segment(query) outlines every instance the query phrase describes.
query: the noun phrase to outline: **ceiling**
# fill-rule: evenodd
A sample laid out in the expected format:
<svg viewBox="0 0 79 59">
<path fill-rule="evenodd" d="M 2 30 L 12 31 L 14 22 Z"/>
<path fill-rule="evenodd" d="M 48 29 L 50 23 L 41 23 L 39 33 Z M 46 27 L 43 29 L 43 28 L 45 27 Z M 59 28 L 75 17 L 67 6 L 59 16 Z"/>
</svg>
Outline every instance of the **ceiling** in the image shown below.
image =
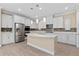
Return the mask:
<svg viewBox="0 0 79 59">
<path fill-rule="evenodd" d="M 47 17 L 51 16 L 56 13 L 60 13 L 72 10 L 77 9 L 79 8 L 79 4 L 75 3 L 38 3 L 40 4 L 34 3 L 0 3 L 0 6 L 5 9 L 8 10 L 12 11 L 13 12 L 17 12 L 23 14 L 27 16 L 31 16 L 29 17 L 36 19 L 34 18 L 39 18 L 39 19 L 43 17 Z M 41 8 L 42 8 L 42 10 L 38 9 Z"/>
</svg>

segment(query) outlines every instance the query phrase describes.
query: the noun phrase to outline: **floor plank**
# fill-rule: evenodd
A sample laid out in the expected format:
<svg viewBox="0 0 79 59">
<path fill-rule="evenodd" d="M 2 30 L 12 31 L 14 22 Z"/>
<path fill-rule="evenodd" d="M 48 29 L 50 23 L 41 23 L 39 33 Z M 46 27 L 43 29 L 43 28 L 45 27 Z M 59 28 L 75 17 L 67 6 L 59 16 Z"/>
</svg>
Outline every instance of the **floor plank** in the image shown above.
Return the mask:
<svg viewBox="0 0 79 59">
<path fill-rule="evenodd" d="M 5 45 L 2 47 L 0 47 L 0 56 L 51 56 L 51 55 L 39 50 L 34 48 L 30 46 L 28 46 L 27 47 L 26 42 L 23 42 L 14 44 Z M 55 46 L 55 52 L 56 50 L 55 56 L 79 56 L 79 48 L 77 48 L 74 46 L 61 43 L 57 43 Z"/>
<path fill-rule="evenodd" d="M 54 47 L 56 47 L 55 51 L 56 49 L 56 54 L 54 55 L 59 56 L 79 56 L 79 48 L 78 48 L 75 46 L 66 44 L 60 43 L 56 43 L 58 44 Z"/>
<path fill-rule="evenodd" d="M 26 46 L 26 42 L 22 42 L 14 44 L 5 45 L 2 47 L 0 47 L 0 56 L 50 56 L 50 54 L 48 54 L 39 50 L 34 48 L 27 45 Z"/>
</svg>

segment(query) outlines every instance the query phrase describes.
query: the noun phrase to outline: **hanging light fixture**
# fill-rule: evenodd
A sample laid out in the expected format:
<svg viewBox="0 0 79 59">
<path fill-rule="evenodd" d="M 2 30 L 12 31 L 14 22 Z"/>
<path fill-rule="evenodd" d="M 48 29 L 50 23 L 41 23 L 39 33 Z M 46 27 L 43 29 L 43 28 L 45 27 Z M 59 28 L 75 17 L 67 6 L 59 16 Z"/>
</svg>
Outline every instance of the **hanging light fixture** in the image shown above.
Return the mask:
<svg viewBox="0 0 79 59">
<path fill-rule="evenodd" d="M 31 24 L 33 24 L 33 21 L 31 19 Z"/>
<path fill-rule="evenodd" d="M 36 23 L 38 24 L 39 20 L 40 19 L 36 19 Z"/>
<path fill-rule="evenodd" d="M 43 17 L 43 21 L 46 22 L 46 17 Z"/>
</svg>

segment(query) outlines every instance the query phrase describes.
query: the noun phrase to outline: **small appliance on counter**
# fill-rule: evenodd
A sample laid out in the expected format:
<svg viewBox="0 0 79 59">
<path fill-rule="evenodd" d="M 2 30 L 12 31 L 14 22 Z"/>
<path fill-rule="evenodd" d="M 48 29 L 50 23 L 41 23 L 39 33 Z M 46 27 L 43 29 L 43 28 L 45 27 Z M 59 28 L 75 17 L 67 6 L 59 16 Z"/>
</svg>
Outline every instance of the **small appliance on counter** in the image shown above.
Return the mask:
<svg viewBox="0 0 79 59">
<path fill-rule="evenodd" d="M 53 33 L 53 24 L 46 24 L 46 32 L 49 33 Z"/>
<path fill-rule="evenodd" d="M 25 33 L 30 33 L 30 26 L 25 26 Z"/>
</svg>

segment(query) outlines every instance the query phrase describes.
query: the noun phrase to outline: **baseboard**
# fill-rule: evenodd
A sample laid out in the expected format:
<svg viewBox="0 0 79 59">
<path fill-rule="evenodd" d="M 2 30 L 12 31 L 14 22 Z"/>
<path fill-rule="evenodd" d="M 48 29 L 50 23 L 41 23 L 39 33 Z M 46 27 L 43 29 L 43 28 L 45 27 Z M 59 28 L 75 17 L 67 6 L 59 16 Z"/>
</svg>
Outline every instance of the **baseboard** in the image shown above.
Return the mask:
<svg viewBox="0 0 79 59">
<path fill-rule="evenodd" d="M 30 43 L 27 43 L 27 45 L 31 46 L 40 50 L 52 55 L 54 55 L 54 51 L 53 53 L 45 49 L 39 47 Z"/>
</svg>

